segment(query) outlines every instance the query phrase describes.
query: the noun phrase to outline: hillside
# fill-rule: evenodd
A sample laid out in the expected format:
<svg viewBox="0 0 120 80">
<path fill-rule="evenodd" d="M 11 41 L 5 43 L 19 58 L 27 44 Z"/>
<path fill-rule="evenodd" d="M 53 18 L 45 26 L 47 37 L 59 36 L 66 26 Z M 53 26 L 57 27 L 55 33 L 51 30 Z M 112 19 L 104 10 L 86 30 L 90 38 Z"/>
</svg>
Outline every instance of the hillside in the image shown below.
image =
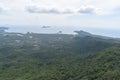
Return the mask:
<svg viewBox="0 0 120 80">
<path fill-rule="evenodd" d="M 100 37 L 86 36 L 79 37 L 79 35 L 56 34 L 40 34 L 30 33 L 24 34 L 14 33 L 9 33 L 5 34 L 1 34 L 0 37 L 0 79 L 3 80 L 119 80 L 119 64 L 118 66 L 119 60 L 119 53 L 120 49 L 118 48 L 110 48 L 114 46 L 119 47 L 119 43 L 115 41 L 117 40 L 111 39 L 105 39 Z"/>
<path fill-rule="evenodd" d="M 92 80 L 119 80 L 120 78 L 120 63 L 119 65 L 120 59 L 120 48 L 114 47 L 112 48 L 110 48 L 103 51 L 98 54 L 95 55 L 90 57 L 89 55 L 86 62 L 88 64 L 85 64 L 86 68 L 83 70 L 88 73 L 84 76 L 86 77 L 87 75 L 87 79 Z"/>
<path fill-rule="evenodd" d="M 14 33 L 9 33 L 1 35 L 0 36 L 0 45 L 1 43 L 0 47 L 2 48 L 7 47 L 13 48 L 11 47 L 16 48 L 22 48 L 26 47 L 30 48 L 30 47 L 34 48 L 39 49 L 43 47 L 48 48 L 51 50 L 52 49 L 59 51 L 61 50 L 62 51 L 67 51 L 77 53 L 84 53 L 97 52 L 109 47 L 113 46 L 114 45 L 119 45 L 120 42 L 119 41 L 112 38 L 108 39 L 100 38 L 102 37 L 92 35 L 92 34 L 88 36 L 84 36 L 84 33 L 78 34 L 80 35 L 76 35 L 60 34 L 40 34 L 30 33 L 26 34 Z M 82 36 L 84 37 L 79 37 Z M 73 51 L 70 51 L 71 50 Z"/>
</svg>

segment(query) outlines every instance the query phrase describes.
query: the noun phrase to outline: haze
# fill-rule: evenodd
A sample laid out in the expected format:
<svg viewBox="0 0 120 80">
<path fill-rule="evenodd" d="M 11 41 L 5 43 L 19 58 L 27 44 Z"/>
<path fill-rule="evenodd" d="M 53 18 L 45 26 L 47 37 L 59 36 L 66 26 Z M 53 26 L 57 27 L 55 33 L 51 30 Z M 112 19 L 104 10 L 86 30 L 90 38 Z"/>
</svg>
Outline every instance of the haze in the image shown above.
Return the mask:
<svg viewBox="0 0 120 80">
<path fill-rule="evenodd" d="M 15 31 L 19 31 L 18 25 L 19 27 L 24 25 L 24 29 L 26 27 L 30 29 L 34 32 L 39 28 L 40 30 L 40 25 L 59 26 L 60 29 L 61 27 L 61 31 L 65 26 L 65 29 L 63 30 L 68 31 L 65 33 L 71 33 L 72 29 L 84 29 L 91 32 L 110 36 L 119 37 L 120 23 L 119 24 L 120 17 L 119 12 L 120 14 L 120 1 L 118 0 L 69 0 L 71 1 L 65 0 L 42 0 L 0 0 L 0 25 L 6 25 L 11 26 L 13 25 L 17 27 Z M 45 30 L 42 29 L 43 33 Z M 29 27 L 32 26 L 32 29 Z M 22 32 L 24 32 L 25 31 L 20 31 Z M 50 31 L 45 31 L 48 32 Z"/>
</svg>

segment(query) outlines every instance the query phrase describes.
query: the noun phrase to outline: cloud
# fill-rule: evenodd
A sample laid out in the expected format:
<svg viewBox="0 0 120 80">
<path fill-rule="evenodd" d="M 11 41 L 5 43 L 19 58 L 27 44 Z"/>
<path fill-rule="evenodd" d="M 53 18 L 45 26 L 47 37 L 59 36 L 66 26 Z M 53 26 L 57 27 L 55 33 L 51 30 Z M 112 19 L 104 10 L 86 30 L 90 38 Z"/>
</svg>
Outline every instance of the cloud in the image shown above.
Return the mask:
<svg viewBox="0 0 120 80">
<path fill-rule="evenodd" d="M 101 14 L 102 13 L 102 9 L 98 8 L 96 8 L 93 6 L 82 6 L 78 11 L 78 13 L 83 14 Z"/>
<path fill-rule="evenodd" d="M 49 8 L 36 6 L 27 6 L 26 8 L 27 12 L 32 13 L 46 14 L 73 14 L 74 12 L 72 10 L 68 9 L 63 10 L 57 9 L 53 7 Z"/>
<path fill-rule="evenodd" d="M 67 9 L 63 11 L 62 14 L 74 14 L 75 12 L 75 11 L 71 9 L 72 10 L 69 9 Z"/>
<path fill-rule="evenodd" d="M 37 13 L 50 14 L 48 13 L 55 14 L 59 14 L 60 12 L 56 9 L 52 8 L 48 8 L 50 9 L 40 7 L 34 6 L 30 6 L 26 7 L 26 10 L 30 13 Z"/>
<path fill-rule="evenodd" d="M 45 14 L 99 14 L 101 10 L 100 8 L 96 8 L 93 6 L 82 6 L 78 8 L 80 9 L 72 9 L 74 8 L 70 9 L 57 9 L 54 7 L 49 8 L 51 7 L 47 8 L 48 7 L 40 7 L 35 5 L 33 6 L 27 6 L 26 8 L 27 12 L 32 13 Z"/>
<path fill-rule="evenodd" d="M 45 14 L 87 14 L 85 15 L 90 14 L 99 14 L 103 13 L 99 11 L 102 11 L 98 8 L 102 8 L 104 13 L 108 13 L 108 14 L 112 12 L 112 9 L 116 8 L 115 7 L 120 5 L 120 0 L 110 0 L 112 1 L 106 0 L 70 0 L 68 3 L 68 0 L 48 0 L 50 1 L 46 0 L 16 0 L 18 1 L 14 0 L 0 0 L 0 3 L 4 4 L 4 6 L 9 8 L 13 11 L 10 12 L 15 12 L 16 14 L 20 14 L 18 13 L 22 14 L 23 13 L 24 15 L 25 8 L 28 4 L 29 5 L 35 4 L 35 6 L 29 6 L 26 8 L 26 12 L 27 11 L 30 13 Z M 82 5 L 85 5 L 84 8 L 81 8 Z M 95 7 L 91 7 L 87 5 L 92 5 Z M 52 6 L 54 7 L 49 8 L 45 8 L 48 7 L 49 7 Z M 41 6 L 45 6 L 45 7 L 41 7 Z M 63 10 L 64 9 L 66 10 Z M 67 10 L 68 9 L 70 10 Z"/>
<path fill-rule="evenodd" d="M 74 12 L 68 9 L 64 10 L 60 10 L 55 8 L 46 8 L 34 6 L 29 6 L 25 8 L 27 9 L 26 10 L 30 13 L 34 13 L 45 14 L 72 14 Z"/>
<path fill-rule="evenodd" d="M 9 9 L 1 4 L 0 5 L 0 15 L 5 15 Z"/>
<path fill-rule="evenodd" d="M 0 6 L 0 14 L 1 14 L 7 11 L 7 8 L 6 8 L 2 6 Z"/>
</svg>

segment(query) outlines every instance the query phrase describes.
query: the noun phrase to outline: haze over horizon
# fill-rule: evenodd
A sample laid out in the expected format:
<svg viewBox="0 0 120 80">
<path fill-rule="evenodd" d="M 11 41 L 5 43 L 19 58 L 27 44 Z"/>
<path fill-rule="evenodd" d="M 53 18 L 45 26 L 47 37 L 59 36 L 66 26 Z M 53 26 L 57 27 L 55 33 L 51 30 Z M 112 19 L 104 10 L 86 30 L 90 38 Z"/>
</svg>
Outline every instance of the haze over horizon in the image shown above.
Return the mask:
<svg viewBox="0 0 120 80">
<path fill-rule="evenodd" d="M 56 32 L 60 30 L 63 30 L 63 32 L 70 33 L 74 30 L 83 30 L 97 34 L 108 36 L 116 37 L 120 37 L 119 34 L 120 34 L 119 29 L 120 31 L 120 21 L 119 23 L 120 17 L 120 1 L 118 0 L 83 0 L 70 0 L 68 3 L 68 0 L 45 0 L 4 0 L 0 0 L 0 25 L 4 25 L 8 24 L 9 25 L 17 25 L 15 29 L 10 29 L 10 31 L 15 31 L 22 32 L 29 31 L 33 30 L 33 32 L 38 32 L 39 29 L 41 33 L 42 32 L 48 32 L 48 33 L 53 31 L 53 33 L 55 32 L 54 29 L 42 29 L 38 26 L 40 25 L 44 25 L 57 26 L 56 28 Z M 21 28 L 24 28 L 22 27 L 24 24 L 25 30 Z M 28 26 L 25 25 L 30 25 Z M 30 27 L 33 26 L 32 28 Z"/>
<path fill-rule="evenodd" d="M 25 33 L 30 32 L 37 33 L 41 33 L 54 34 L 58 33 L 60 31 L 64 34 L 75 34 L 74 30 L 75 31 L 78 31 L 83 30 L 83 31 L 91 33 L 97 35 L 106 36 L 111 37 L 120 38 L 120 34 L 119 36 L 120 33 L 119 30 L 115 29 L 109 29 L 109 30 L 104 28 L 100 28 L 94 27 L 90 28 L 92 27 L 78 26 L 41 26 L 43 25 L 39 26 L 27 26 L 29 25 L 25 26 L 21 25 L 23 26 L 17 26 L 13 25 L 15 26 L 11 25 L 13 26 L 7 26 L 5 27 L 9 27 L 9 31 L 8 29 L 7 32 L 14 32 Z"/>
</svg>

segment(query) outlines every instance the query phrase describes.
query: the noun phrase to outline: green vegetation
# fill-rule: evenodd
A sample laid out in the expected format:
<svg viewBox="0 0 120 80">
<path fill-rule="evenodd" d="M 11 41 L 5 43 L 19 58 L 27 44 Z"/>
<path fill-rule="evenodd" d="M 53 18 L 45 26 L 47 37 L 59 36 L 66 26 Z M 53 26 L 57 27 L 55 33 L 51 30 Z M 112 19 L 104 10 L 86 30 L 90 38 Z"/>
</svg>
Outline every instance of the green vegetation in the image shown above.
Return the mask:
<svg viewBox="0 0 120 80">
<path fill-rule="evenodd" d="M 88 36 L 84 37 L 74 36 L 75 35 L 57 34 L 33 34 L 27 33 L 29 34 L 13 35 L 0 35 L 0 80 L 120 80 L 120 53 L 119 42 L 118 40 L 116 41 L 112 39 L 105 39 L 97 37 Z"/>
</svg>

